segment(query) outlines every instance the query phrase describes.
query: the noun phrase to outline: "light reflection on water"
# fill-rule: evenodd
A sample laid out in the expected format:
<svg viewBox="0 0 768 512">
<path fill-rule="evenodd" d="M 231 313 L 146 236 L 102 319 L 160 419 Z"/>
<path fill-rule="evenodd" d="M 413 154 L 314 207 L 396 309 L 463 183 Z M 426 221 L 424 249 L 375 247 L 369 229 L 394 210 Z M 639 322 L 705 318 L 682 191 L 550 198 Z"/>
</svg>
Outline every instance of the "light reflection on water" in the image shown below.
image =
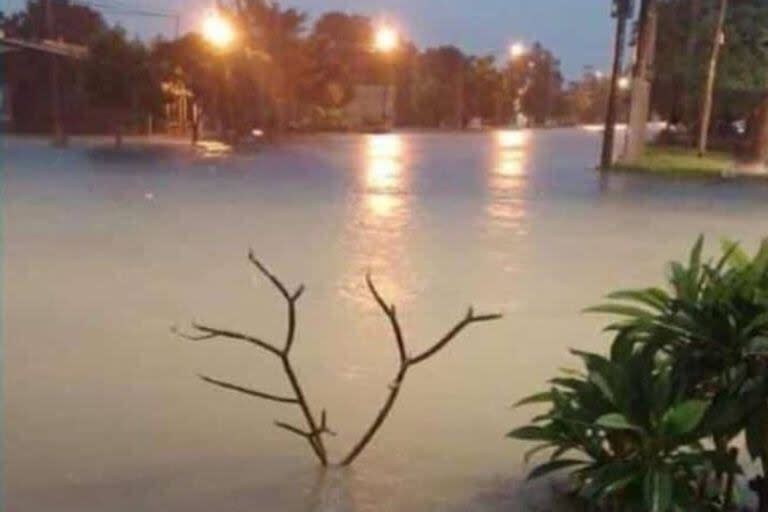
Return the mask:
<svg viewBox="0 0 768 512">
<path fill-rule="evenodd" d="M 488 175 L 488 204 L 486 209 L 489 220 L 489 227 L 492 232 L 500 232 L 506 235 L 523 236 L 527 235 L 527 200 L 523 197 L 528 177 L 527 168 L 531 146 L 530 132 L 518 130 L 504 130 L 496 133 L 493 165 Z M 491 255 L 505 271 L 515 270 L 515 256 L 506 251 L 492 251 Z"/>
<path fill-rule="evenodd" d="M 372 304 L 363 280 L 365 273 L 370 272 L 383 293 L 391 300 L 399 303 L 406 302 L 412 297 L 411 287 L 403 277 L 408 275 L 408 259 L 406 253 L 406 235 L 411 217 L 410 190 L 410 170 L 407 165 L 407 148 L 401 134 L 370 134 L 364 141 L 358 182 L 351 204 L 351 213 L 347 217 L 347 228 L 350 244 L 355 248 L 350 252 L 356 257 L 347 268 L 347 272 L 342 284 L 343 293 L 367 308 Z"/>
</svg>

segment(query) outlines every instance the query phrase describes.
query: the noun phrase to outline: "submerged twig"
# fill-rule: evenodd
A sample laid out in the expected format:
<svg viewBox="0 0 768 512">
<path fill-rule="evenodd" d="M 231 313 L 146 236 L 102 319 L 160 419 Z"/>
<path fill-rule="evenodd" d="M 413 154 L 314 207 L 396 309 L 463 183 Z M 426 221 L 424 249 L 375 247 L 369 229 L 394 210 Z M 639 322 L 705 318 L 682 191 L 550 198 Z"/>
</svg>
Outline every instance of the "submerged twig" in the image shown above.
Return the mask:
<svg viewBox="0 0 768 512">
<path fill-rule="evenodd" d="M 328 465 L 327 455 L 322 436 L 330 433 L 326 426 L 326 416 L 323 410 L 322 420 L 319 427 L 309 406 L 290 359 L 290 352 L 295 339 L 296 329 L 296 303 L 306 289 L 301 285 L 292 294 L 286 287 L 250 250 L 248 259 L 274 286 L 286 301 L 288 318 L 285 341 L 282 348 L 252 336 L 237 332 L 210 327 L 194 322 L 195 334 L 187 334 L 175 331 L 182 337 L 188 340 L 197 341 L 211 340 L 220 338 L 224 339 L 244 341 L 264 350 L 278 357 L 293 391 L 293 396 L 285 397 L 259 391 L 205 376 L 201 377 L 205 382 L 221 388 L 242 393 L 254 397 L 277 402 L 298 405 L 309 430 L 305 431 L 281 422 L 276 422 L 276 426 L 305 437 L 322 465 Z"/>
<path fill-rule="evenodd" d="M 285 300 L 287 308 L 287 322 L 285 340 L 282 348 L 259 338 L 238 332 L 211 327 L 193 322 L 194 334 L 186 334 L 173 329 L 179 336 L 192 341 L 203 341 L 221 339 L 247 342 L 279 358 L 293 392 L 293 396 L 281 396 L 205 376 L 199 376 L 205 382 L 223 389 L 270 401 L 299 406 L 306 424 L 305 429 L 280 421 L 274 421 L 277 427 L 304 438 L 308 443 L 323 466 L 328 465 L 328 456 L 323 440 L 324 435 L 337 435 L 328 427 L 327 412 L 323 409 L 318 423 L 310 407 L 291 362 L 290 355 L 296 335 L 296 304 L 306 288 L 302 285 L 292 292 L 250 251 L 248 256 L 250 261 L 273 285 Z M 374 284 L 371 275 L 366 275 L 366 282 L 370 293 L 389 320 L 399 356 L 399 368 L 385 401 L 371 424 L 345 458 L 340 463 L 341 467 L 349 465 L 363 452 L 388 416 L 399 394 L 401 386 L 410 368 L 429 359 L 443 349 L 466 328 L 473 324 L 499 319 L 502 315 L 494 314 L 478 315 L 470 308 L 464 318 L 429 348 L 414 357 L 408 357 L 405 340 L 395 305 L 387 305 Z"/>
<path fill-rule="evenodd" d="M 458 322 L 451 330 L 428 349 L 413 358 L 408 357 L 400 323 L 395 306 L 386 304 L 369 274 L 366 279 L 369 290 L 383 312 L 387 316 L 394 334 L 400 361 L 398 370 L 394 380 L 389 387 L 389 392 L 383 404 L 374 420 L 346 457 L 341 461 L 340 465 L 345 466 L 350 465 L 362 452 L 375 435 L 388 416 L 399 394 L 403 382 L 410 368 L 429 359 L 441 350 L 466 328 L 472 324 L 500 319 L 500 314 L 475 315 L 474 310 L 470 307 L 464 319 Z"/>
</svg>

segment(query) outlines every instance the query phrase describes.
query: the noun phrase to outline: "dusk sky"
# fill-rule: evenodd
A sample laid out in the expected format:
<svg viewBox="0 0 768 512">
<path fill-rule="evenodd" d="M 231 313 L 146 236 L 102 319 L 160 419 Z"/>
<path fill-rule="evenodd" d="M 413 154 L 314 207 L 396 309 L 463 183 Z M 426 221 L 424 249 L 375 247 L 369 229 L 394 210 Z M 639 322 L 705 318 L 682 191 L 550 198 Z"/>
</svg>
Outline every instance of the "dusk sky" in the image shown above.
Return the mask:
<svg viewBox="0 0 768 512">
<path fill-rule="evenodd" d="M 591 65 L 598 69 L 607 69 L 609 65 L 612 25 L 609 13 L 611 3 L 607 0 L 285 0 L 282 5 L 296 7 L 314 16 L 329 9 L 361 13 L 372 17 L 392 20 L 420 47 L 441 44 L 455 44 L 469 52 L 502 55 L 509 42 L 519 39 L 527 42 L 540 41 L 561 59 L 566 76 L 573 77 L 578 76 L 585 65 Z M 191 30 L 196 26 L 203 12 L 215 2 L 211 0 L 98 0 L 97 4 L 180 12 L 182 30 Z M 147 37 L 160 33 L 173 36 L 173 22 L 126 15 L 108 15 L 110 20 L 119 22 L 131 32 Z M 6 8 L 13 9 L 24 5 L 25 0 L 3 0 Z"/>
</svg>

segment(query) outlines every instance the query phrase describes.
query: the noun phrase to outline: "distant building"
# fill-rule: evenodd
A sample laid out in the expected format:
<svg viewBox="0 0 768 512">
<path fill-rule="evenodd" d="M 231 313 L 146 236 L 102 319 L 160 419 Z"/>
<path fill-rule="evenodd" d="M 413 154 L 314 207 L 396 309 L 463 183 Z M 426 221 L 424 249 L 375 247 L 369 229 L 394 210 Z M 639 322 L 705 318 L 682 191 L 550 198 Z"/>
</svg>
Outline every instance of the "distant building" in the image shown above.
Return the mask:
<svg viewBox="0 0 768 512">
<path fill-rule="evenodd" d="M 396 87 L 381 85 L 356 85 L 353 98 L 343 109 L 350 129 L 357 130 L 389 130 L 395 125 L 395 107 Z"/>
<path fill-rule="evenodd" d="M 198 115 L 197 106 L 194 100 L 194 93 L 180 80 L 168 80 L 161 84 L 163 91 L 167 98 L 165 105 L 165 130 L 169 133 L 179 135 L 186 135 L 192 128 L 194 124 L 198 119 Z"/>
<path fill-rule="evenodd" d="M 44 39 L 36 40 L 10 37 L 0 30 L 0 64 L 2 68 L 2 104 L 0 117 L 3 127 L 21 131 L 47 131 L 51 124 L 51 76 L 49 71 L 52 57 L 59 59 L 60 74 L 58 84 L 60 96 L 61 117 L 68 126 L 74 126 L 82 118 L 86 100 L 82 85 L 82 76 L 80 63 L 88 56 L 88 49 L 81 45 L 69 44 L 61 41 Z"/>
</svg>

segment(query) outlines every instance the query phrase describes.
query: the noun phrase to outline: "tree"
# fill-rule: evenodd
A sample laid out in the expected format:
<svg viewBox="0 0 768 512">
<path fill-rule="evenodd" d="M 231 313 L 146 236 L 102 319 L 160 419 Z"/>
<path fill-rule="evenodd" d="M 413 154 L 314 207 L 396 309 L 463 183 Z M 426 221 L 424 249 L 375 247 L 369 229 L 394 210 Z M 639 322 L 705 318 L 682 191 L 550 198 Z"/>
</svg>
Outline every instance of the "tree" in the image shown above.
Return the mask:
<svg viewBox="0 0 768 512">
<path fill-rule="evenodd" d="M 307 71 L 308 63 L 305 47 L 304 33 L 307 15 L 293 8 L 283 9 L 278 3 L 261 0 L 237 0 L 236 5 L 236 15 L 239 25 L 245 28 L 246 45 L 252 50 L 257 50 L 264 58 L 251 60 L 251 65 L 257 67 L 260 80 L 259 86 L 262 96 L 261 126 L 273 128 L 276 133 L 282 132 L 289 119 L 296 117 L 298 97 L 298 88 Z"/>
<path fill-rule="evenodd" d="M 711 54 L 711 39 L 715 29 L 717 9 L 714 0 L 668 0 L 659 6 L 659 41 L 655 59 L 655 73 L 653 87 L 653 109 L 671 124 L 683 123 L 692 133 L 697 134 L 702 111 L 706 68 Z M 768 47 L 763 41 L 768 41 L 768 4 L 760 0 L 730 0 L 723 30 L 729 35 L 721 49 L 714 83 L 710 127 L 725 126 L 734 121 L 749 118 L 768 87 Z M 694 103 L 691 98 L 700 98 Z"/>
<path fill-rule="evenodd" d="M 421 82 L 418 104 L 421 119 L 424 124 L 431 126 L 439 126 L 455 128 L 461 128 L 464 123 L 464 95 L 467 58 L 456 46 L 442 46 L 428 49 L 421 55 L 419 77 Z"/>
<path fill-rule="evenodd" d="M 494 56 L 474 57 L 467 58 L 467 76 L 465 81 L 464 100 L 467 118 L 478 118 L 491 123 L 496 121 L 498 103 L 502 85 L 502 76 L 495 64 Z"/>
<path fill-rule="evenodd" d="M 372 65 L 372 57 L 369 51 L 373 33 L 371 21 L 366 17 L 336 12 L 329 12 L 320 17 L 315 24 L 308 41 L 309 58 L 311 63 L 307 81 L 303 85 L 303 96 L 308 102 L 327 108 L 340 108 L 352 99 L 355 84 L 360 82 L 361 77 L 371 73 Z"/>
<path fill-rule="evenodd" d="M 148 50 L 139 40 L 129 41 L 124 30 L 119 27 L 102 32 L 91 45 L 89 58 L 86 64 L 86 87 L 93 105 L 107 110 L 111 113 L 116 145 L 120 146 L 122 139 L 121 135 L 126 122 L 142 120 L 146 114 L 158 111 L 163 101 L 163 97 L 158 76 L 151 68 Z"/>
<path fill-rule="evenodd" d="M 768 94 L 766 94 L 756 111 L 753 118 L 753 122 L 751 128 L 751 139 L 748 157 L 754 163 L 764 166 L 768 164 Z"/>
<path fill-rule="evenodd" d="M 73 3 L 68 0 L 51 0 L 50 16 L 46 16 L 46 0 L 30 0 L 24 10 L 8 15 L 0 13 L 0 28 L 7 36 L 35 40 L 50 38 L 60 38 L 69 43 L 87 46 L 99 34 L 108 28 L 100 13 L 90 7 Z M 11 91 L 11 106 L 15 130 L 28 132 L 48 131 L 53 123 L 54 111 L 51 89 L 51 59 L 42 57 L 39 53 L 24 51 L 5 53 L 3 57 L 3 75 Z M 56 69 L 61 108 L 60 115 L 68 127 L 84 130 L 92 128 L 90 117 L 81 115 L 86 99 L 80 84 L 81 64 L 67 59 L 57 58 Z"/>
<path fill-rule="evenodd" d="M 706 83 L 703 95 L 701 100 L 702 104 L 697 143 L 697 147 L 699 156 L 703 156 L 706 151 L 711 120 L 713 96 L 718 63 L 721 49 L 725 41 L 725 34 L 724 30 L 727 10 L 728 6 L 728 0 L 719 0 L 719 6 L 716 25 L 713 32 L 710 55 L 707 68 Z"/>
<path fill-rule="evenodd" d="M 552 114 L 556 97 L 561 93 L 563 79 L 560 70 L 560 63 L 551 52 L 546 49 L 538 42 L 533 45 L 526 58 L 525 72 L 526 76 L 521 101 L 522 112 L 533 125 L 544 125 L 548 121 Z"/>
<path fill-rule="evenodd" d="M 685 122 L 691 120 L 690 111 L 690 93 L 689 89 L 695 81 L 697 30 L 698 21 L 701 15 L 702 5 L 702 0 L 688 0 L 689 4 L 685 45 L 684 70 L 682 76 L 682 94 L 680 106 L 681 108 L 680 119 Z"/>
</svg>

